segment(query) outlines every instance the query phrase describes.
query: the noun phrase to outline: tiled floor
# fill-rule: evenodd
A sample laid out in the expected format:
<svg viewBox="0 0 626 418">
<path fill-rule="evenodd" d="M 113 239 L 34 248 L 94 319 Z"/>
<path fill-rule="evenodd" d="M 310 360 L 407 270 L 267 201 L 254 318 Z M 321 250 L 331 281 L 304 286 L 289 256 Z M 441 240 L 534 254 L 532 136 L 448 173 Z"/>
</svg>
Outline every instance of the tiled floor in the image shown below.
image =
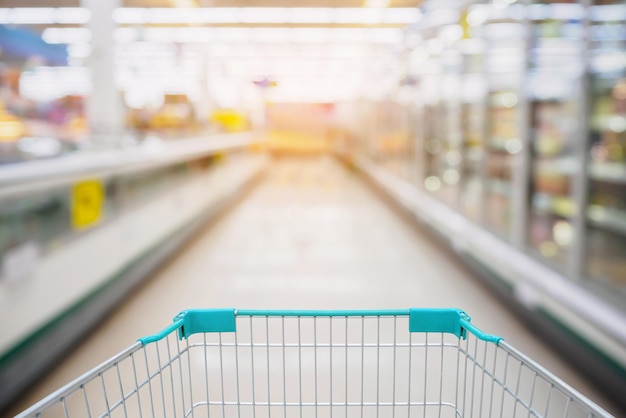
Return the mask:
<svg viewBox="0 0 626 418">
<path fill-rule="evenodd" d="M 373 308 L 438 307 L 442 306 L 461 307 L 471 315 L 474 323 L 489 332 L 503 336 L 512 344 L 543 364 L 573 386 L 610 410 L 611 405 L 541 342 L 525 329 L 459 262 L 430 242 L 430 238 L 410 227 L 377 197 L 353 174 L 330 158 L 279 159 L 273 162 L 266 178 L 246 199 L 205 230 L 112 315 L 54 371 L 33 388 L 13 412 L 17 412 L 58 387 L 133 343 L 137 337 L 151 333 L 167 325 L 179 310 L 196 307 L 278 308 Z"/>
</svg>

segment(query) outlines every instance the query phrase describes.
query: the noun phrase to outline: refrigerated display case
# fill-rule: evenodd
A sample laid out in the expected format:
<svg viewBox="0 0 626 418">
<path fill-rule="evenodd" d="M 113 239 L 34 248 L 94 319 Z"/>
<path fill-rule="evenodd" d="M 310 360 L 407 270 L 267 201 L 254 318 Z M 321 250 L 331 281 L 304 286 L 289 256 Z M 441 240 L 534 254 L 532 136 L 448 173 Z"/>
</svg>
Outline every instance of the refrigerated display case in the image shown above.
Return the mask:
<svg viewBox="0 0 626 418">
<path fill-rule="evenodd" d="M 586 258 L 586 274 L 590 279 L 600 282 L 621 293 L 626 293 L 626 203 L 626 3 L 615 1 L 598 1 L 590 8 L 589 43 L 590 90 L 590 108 L 588 149 L 589 167 L 589 187 L 587 213 L 588 231 Z"/>
<path fill-rule="evenodd" d="M 441 139 L 441 127 L 439 124 L 441 108 L 440 107 L 441 94 L 439 88 L 440 76 L 438 73 L 438 56 L 431 56 L 425 64 L 425 70 L 421 77 L 422 82 L 420 94 L 422 97 L 422 112 L 424 141 L 422 146 L 424 150 L 421 170 L 424 179 L 423 188 L 427 191 L 435 194 L 439 192 L 442 186 L 442 181 L 440 177 L 440 156 L 443 146 Z"/>
<path fill-rule="evenodd" d="M 578 163 L 582 129 L 586 128 L 581 117 L 584 79 L 583 51 L 584 39 L 584 21 L 585 9 L 578 3 L 551 2 L 530 6 L 529 11 L 531 33 L 528 63 L 527 97 L 530 109 L 530 121 L 529 140 L 531 157 L 530 164 L 530 177 L 528 245 L 534 253 L 545 258 L 559 270 L 571 268 L 577 226 L 574 177 L 581 174 Z"/>
<path fill-rule="evenodd" d="M 461 42 L 460 48 L 463 54 L 463 70 L 461 92 L 461 110 L 462 154 L 462 172 L 460 182 L 461 207 L 466 216 L 475 221 L 482 222 L 484 191 L 484 163 L 485 159 L 484 144 L 486 93 L 486 87 L 485 78 L 483 74 L 484 44 L 481 39 L 466 39 Z"/>
<path fill-rule="evenodd" d="M 440 199 L 451 206 L 457 206 L 459 201 L 462 155 L 461 99 L 461 78 L 462 56 L 456 44 L 452 43 L 443 53 L 441 57 L 441 97 L 439 121 L 441 132 L 440 136 L 441 148 L 439 155 L 439 167 L 438 176 L 441 180 L 441 188 L 439 192 Z M 453 27 L 457 25 L 449 25 Z"/>
<path fill-rule="evenodd" d="M 418 168 L 421 178 L 417 187 L 389 173 L 372 160 L 357 160 L 356 166 L 420 221 L 440 236 L 471 266 L 488 270 L 484 277 L 534 323 L 546 325 L 543 335 L 622 406 L 626 368 L 626 335 L 624 331 L 626 298 L 626 1 L 532 1 L 524 2 L 493 1 L 459 5 L 455 16 L 436 7 L 439 3 L 424 1 L 422 36 L 416 49 L 427 51 L 418 68 L 419 119 Z M 465 36 L 456 44 L 463 56 L 459 86 L 441 60 L 451 45 L 436 39 L 439 28 L 450 24 L 460 16 Z M 458 205 L 452 204 L 445 194 L 444 173 L 450 167 L 446 158 L 460 131 L 461 153 Z"/>
<path fill-rule="evenodd" d="M 514 168 L 524 147 L 524 102 L 523 97 L 526 60 L 526 29 L 524 22 L 525 10 L 513 7 L 502 10 L 495 8 L 491 10 L 491 14 L 482 29 L 482 37 L 486 40 L 485 73 L 488 85 L 487 104 L 487 118 L 485 150 L 486 179 L 485 183 L 486 193 L 485 199 L 486 203 L 485 220 L 487 225 L 491 230 L 507 239 L 511 239 L 512 231 L 515 182 Z"/>
</svg>

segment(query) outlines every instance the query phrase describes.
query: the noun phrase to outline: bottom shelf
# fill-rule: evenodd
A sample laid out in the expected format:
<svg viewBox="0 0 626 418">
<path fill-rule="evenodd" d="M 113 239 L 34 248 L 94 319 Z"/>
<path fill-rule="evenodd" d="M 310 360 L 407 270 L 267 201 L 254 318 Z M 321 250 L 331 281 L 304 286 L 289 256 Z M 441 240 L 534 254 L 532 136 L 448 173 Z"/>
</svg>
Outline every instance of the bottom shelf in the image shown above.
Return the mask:
<svg viewBox="0 0 626 418">
<path fill-rule="evenodd" d="M 587 234 L 587 249 L 586 274 L 590 279 L 603 283 L 615 291 L 622 292 L 626 295 L 626 238 L 618 233 L 611 232 L 607 230 L 590 227 Z"/>
</svg>

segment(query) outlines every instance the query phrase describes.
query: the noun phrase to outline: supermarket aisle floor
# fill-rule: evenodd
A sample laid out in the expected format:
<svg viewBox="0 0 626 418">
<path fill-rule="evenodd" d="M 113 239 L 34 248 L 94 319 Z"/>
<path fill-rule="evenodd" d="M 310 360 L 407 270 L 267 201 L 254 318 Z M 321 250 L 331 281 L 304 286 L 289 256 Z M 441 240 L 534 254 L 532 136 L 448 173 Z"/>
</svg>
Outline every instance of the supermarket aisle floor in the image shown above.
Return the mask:
<svg viewBox="0 0 626 418">
<path fill-rule="evenodd" d="M 609 409 L 607 401 L 531 334 L 451 256 L 431 244 L 430 237 L 411 228 L 371 192 L 356 176 L 331 159 L 323 158 L 281 159 L 273 163 L 265 180 L 242 202 L 205 230 L 112 315 L 53 372 L 39 383 L 16 407 L 15 413 L 131 344 L 138 337 L 163 328 L 179 310 L 196 307 L 278 308 L 390 308 L 450 306 L 464 308 L 473 318 L 473 322 L 489 332 L 504 336 L 509 342 L 545 365 L 570 384 Z"/>
</svg>

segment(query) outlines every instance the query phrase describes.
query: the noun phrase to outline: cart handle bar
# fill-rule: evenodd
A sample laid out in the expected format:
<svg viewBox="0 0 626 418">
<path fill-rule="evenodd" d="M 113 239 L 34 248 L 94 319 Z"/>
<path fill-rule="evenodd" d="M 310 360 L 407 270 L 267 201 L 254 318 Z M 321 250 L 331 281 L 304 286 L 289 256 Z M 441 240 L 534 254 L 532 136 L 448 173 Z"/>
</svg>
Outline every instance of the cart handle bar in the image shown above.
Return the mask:
<svg viewBox="0 0 626 418">
<path fill-rule="evenodd" d="M 158 333 L 137 339 L 144 345 L 161 340 L 174 331 L 178 331 L 179 339 L 187 338 L 196 333 L 236 332 L 236 316 L 259 317 L 394 317 L 400 316 L 409 317 L 409 332 L 436 332 L 453 334 L 465 340 L 467 331 L 484 341 L 491 342 L 497 345 L 502 339 L 501 337 L 484 333 L 472 324 L 470 316 L 460 309 L 450 308 L 415 308 L 396 310 L 238 310 L 232 308 L 228 309 L 194 309 L 182 311 L 173 319 L 173 323 Z"/>
</svg>

